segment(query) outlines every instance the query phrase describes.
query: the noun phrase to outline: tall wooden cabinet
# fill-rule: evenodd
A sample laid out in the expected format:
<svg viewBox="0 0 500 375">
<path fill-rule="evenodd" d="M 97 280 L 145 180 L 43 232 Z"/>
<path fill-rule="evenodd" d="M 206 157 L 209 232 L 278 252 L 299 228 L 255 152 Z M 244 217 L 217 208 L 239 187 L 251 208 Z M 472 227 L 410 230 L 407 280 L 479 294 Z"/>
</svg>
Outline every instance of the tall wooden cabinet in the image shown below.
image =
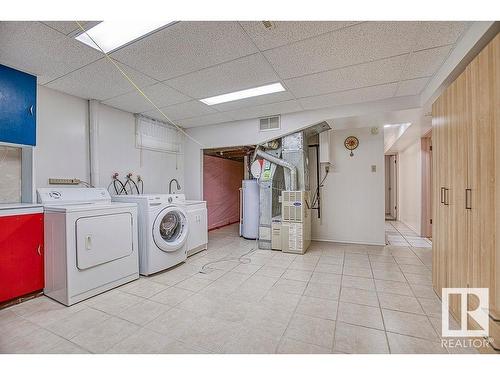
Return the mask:
<svg viewBox="0 0 500 375">
<path fill-rule="evenodd" d="M 448 287 L 484 287 L 490 290 L 491 335 L 498 334 L 500 323 L 500 112 L 500 35 L 497 35 L 466 68 L 464 72 L 446 89 L 433 105 L 433 203 L 433 266 L 433 283 L 436 293 L 441 296 L 441 289 Z M 460 301 L 455 298 L 450 301 L 450 312 L 457 320 L 460 316 Z M 500 347 L 500 337 L 496 337 L 496 346 Z M 472 305 L 476 302 L 471 299 L 468 303 Z"/>
</svg>

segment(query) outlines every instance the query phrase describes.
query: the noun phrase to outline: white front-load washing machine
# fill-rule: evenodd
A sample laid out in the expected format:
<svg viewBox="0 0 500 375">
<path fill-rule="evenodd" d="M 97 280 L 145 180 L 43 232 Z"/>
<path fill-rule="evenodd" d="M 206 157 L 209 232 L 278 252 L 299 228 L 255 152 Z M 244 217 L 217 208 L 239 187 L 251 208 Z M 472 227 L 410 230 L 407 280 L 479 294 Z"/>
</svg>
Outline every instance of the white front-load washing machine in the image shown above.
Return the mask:
<svg viewBox="0 0 500 375">
<path fill-rule="evenodd" d="M 145 194 L 143 195 L 121 195 L 113 196 L 113 201 L 120 202 L 130 202 L 137 203 L 138 207 L 139 251 L 139 271 L 141 275 L 149 275 L 172 267 L 185 261 L 187 257 L 187 242 L 189 227 L 185 205 L 185 194 Z"/>
<path fill-rule="evenodd" d="M 137 205 L 132 203 L 112 203 L 108 190 L 101 188 L 38 188 L 38 201 L 44 205 L 45 279 L 44 294 L 68 306 L 118 286 L 139 278 L 138 255 Z"/>
</svg>

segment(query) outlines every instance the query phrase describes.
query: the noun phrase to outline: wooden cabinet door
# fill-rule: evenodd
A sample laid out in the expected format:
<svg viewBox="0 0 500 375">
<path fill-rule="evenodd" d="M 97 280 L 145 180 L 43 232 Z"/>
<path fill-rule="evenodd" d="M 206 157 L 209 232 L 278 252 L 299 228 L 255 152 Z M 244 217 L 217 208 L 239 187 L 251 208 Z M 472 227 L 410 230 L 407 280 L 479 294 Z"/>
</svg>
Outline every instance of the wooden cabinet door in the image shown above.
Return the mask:
<svg viewBox="0 0 500 375">
<path fill-rule="evenodd" d="M 434 212 L 433 229 L 433 283 L 436 293 L 441 296 L 442 288 L 450 287 L 449 272 L 449 264 L 450 256 L 449 252 L 450 220 L 450 211 L 449 206 L 450 198 L 450 169 L 452 164 L 450 143 L 450 133 L 451 131 L 449 110 L 451 103 L 449 88 L 438 99 L 433 106 L 433 172 L 434 200 L 433 210 Z"/>
<path fill-rule="evenodd" d="M 0 217 L 0 302 L 5 301 L 36 291 L 43 289 L 44 285 L 44 274 L 43 261 L 44 257 L 43 248 L 43 214 L 24 214 L 26 215 L 4 216 Z"/>
<path fill-rule="evenodd" d="M 470 94 L 472 122 L 471 131 L 470 177 L 469 186 L 470 190 L 471 236 L 471 265 L 470 286 L 490 288 L 490 310 L 492 314 L 498 313 L 499 305 L 498 287 L 499 269 L 497 265 L 498 240 L 497 239 L 499 214 L 498 214 L 500 190 L 497 189 L 499 175 L 498 157 L 499 123 L 498 110 L 500 97 L 499 92 L 499 50 L 500 38 L 497 34 L 495 39 L 488 44 L 470 64 L 470 74 L 471 90 Z"/>
<path fill-rule="evenodd" d="M 443 244 L 443 234 L 445 229 L 443 201 L 444 171 L 443 156 L 445 152 L 443 138 L 444 127 L 443 110 L 443 98 L 441 95 L 432 106 L 432 126 L 433 148 L 433 165 L 432 169 L 433 177 L 433 221 L 432 232 L 433 260 L 433 266 L 432 270 L 433 276 L 433 285 L 436 293 L 441 297 L 441 290 L 445 285 L 445 262 Z"/>
<path fill-rule="evenodd" d="M 492 274 L 492 282 L 490 294 L 491 301 L 490 308 L 490 315 L 498 322 L 496 331 L 498 336 L 496 347 L 500 349 L 500 256 L 500 238 L 496 237 L 500 235 L 500 143 L 500 65 L 500 35 L 497 35 L 494 40 L 490 43 L 491 66 L 492 77 L 489 79 L 493 87 L 490 92 L 492 96 L 490 102 L 493 106 L 492 111 L 492 118 L 491 123 L 494 129 L 495 155 L 495 167 L 494 171 L 495 175 L 495 227 L 493 228 L 495 235 L 495 243 L 493 261 L 494 272 Z"/>
<path fill-rule="evenodd" d="M 449 99 L 449 153 L 448 157 L 449 179 L 449 190 L 446 204 L 449 223 L 448 228 L 449 232 L 447 236 L 448 240 L 446 251 L 449 256 L 448 265 L 448 283 L 451 288 L 466 288 L 468 284 L 468 270 L 467 219 L 468 213 L 465 207 L 465 199 L 467 184 L 468 162 L 467 158 L 469 145 L 468 135 L 469 123 L 467 116 L 467 102 L 466 98 L 467 86 L 465 71 L 455 80 L 448 91 Z M 458 294 L 450 297 L 450 306 L 452 314 L 458 319 L 461 315 L 461 302 Z"/>
</svg>

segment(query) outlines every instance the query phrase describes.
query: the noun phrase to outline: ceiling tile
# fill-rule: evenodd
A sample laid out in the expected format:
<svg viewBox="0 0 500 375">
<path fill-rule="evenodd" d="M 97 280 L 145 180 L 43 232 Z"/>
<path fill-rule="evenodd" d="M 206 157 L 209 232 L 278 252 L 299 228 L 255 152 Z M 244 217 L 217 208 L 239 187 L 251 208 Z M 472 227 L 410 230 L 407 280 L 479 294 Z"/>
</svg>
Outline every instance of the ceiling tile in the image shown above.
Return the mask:
<svg viewBox="0 0 500 375">
<path fill-rule="evenodd" d="M 416 52 L 410 55 L 407 65 L 404 71 L 402 79 L 408 79 L 425 77 L 433 75 L 442 64 L 449 54 L 453 46 L 443 46 L 445 47 L 440 47 Z"/>
<path fill-rule="evenodd" d="M 381 85 L 346 91 L 339 92 L 323 95 L 315 96 L 299 99 L 302 106 L 305 110 L 309 110 L 327 107 L 374 101 L 392 97 L 397 87 L 397 83 L 392 83 L 390 84 Z"/>
<path fill-rule="evenodd" d="M 208 106 L 196 100 L 191 101 L 187 102 L 169 106 L 161 108 L 162 112 L 164 112 L 167 116 L 169 118 L 174 121 L 176 120 L 197 117 L 213 113 L 216 113 L 216 111 Z M 165 118 L 156 110 L 153 110 L 143 113 L 144 115 L 165 120 Z"/>
<path fill-rule="evenodd" d="M 395 96 L 403 96 L 416 95 L 420 94 L 426 85 L 429 80 L 429 77 L 423 77 L 425 78 L 420 78 L 409 80 L 399 82 L 397 90 Z"/>
<path fill-rule="evenodd" d="M 158 83 L 151 86 L 144 88 L 143 92 L 160 108 L 165 106 L 188 101 L 191 99 L 184 95 L 162 83 Z M 109 99 L 103 102 L 105 104 L 134 113 L 138 113 L 154 109 L 154 106 L 150 103 L 136 90 L 132 91 L 132 92 Z"/>
<path fill-rule="evenodd" d="M 72 38 L 65 36 L 51 28 L 39 22 L 0 22 L 0 63 L 38 76 L 38 83 L 43 84 L 66 74 L 102 57 L 101 53 L 88 46 L 81 43 Z"/>
<path fill-rule="evenodd" d="M 261 54 L 258 53 L 253 55 L 247 56 L 233 61 L 208 68 L 176 78 L 166 81 L 167 84 L 192 97 L 200 99 L 254 87 L 270 83 L 278 82 L 279 78 L 269 64 Z"/>
<path fill-rule="evenodd" d="M 432 22 L 424 21 L 419 23 L 417 38 L 414 47 L 414 51 L 455 43 L 466 30 L 469 26 L 469 22 L 452 22 L 436 21 Z"/>
<path fill-rule="evenodd" d="M 289 91 L 284 91 L 275 93 L 263 95 L 255 97 L 244 99 L 234 101 L 210 106 L 213 108 L 221 112 L 233 110 L 241 108 L 249 107 L 279 102 L 290 100 L 295 98 Z"/>
<path fill-rule="evenodd" d="M 141 71 L 150 76 L 162 81 L 217 64 L 225 62 L 257 52 L 256 47 L 237 22 L 193 22 L 187 21 L 174 24 L 135 42 L 113 53 L 112 56 L 120 61 Z"/>
<path fill-rule="evenodd" d="M 240 120 L 245 119 L 261 117 L 275 115 L 301 111 L 302 109 L 298 101 L 296 100 L 291 100 L 287 101 L 268 104 L 259 106 L 244 108 L 228 112 L 223 112 L 228 114 L 236 120 Z"/>
<path fill-rule="evenodd" d="M 239 22 L 261 51 L 273 48 L 315 36 L 355 24 L 357 22 L 317 21 L 272 21 L 273 27 L 269 29 L 265 28 L 261 21 L 250 21 L 246 22 Z"/>
<path fill-rule="evenodd" d="M 285 80 L 286 85 L 296 97 L 301 97 L 312 96 L 351 89 L 398 81 L 401 75 L 402 69 L 408 56 L 404 55 L 377 61 L 320 73 Z"/>
<path fill-rule="evenodd" d="M 179 125 L 185 128 L 198 127 L 198 126 L 209 125 L 226 122 L 234 120 L 229 114 L 225 113 L 214 113 L 212 114 L 176 121 Z"/>
<path fill-rule="evenodd" d="M 134 90 L 134 88 L 122 75 L 112 63 L 105 58 L 103 58 L 97 61 L 56 80 L 46 85 L 47 87 L 87 99 L 105 100 Z M 125 72 L 139 87 L 143 87 L 151 85 L 155 83 L 154 79 L 149 78 L 138 72 L 122 64 L 118 64 Z"/>
<path fill-rule="evenodd" d="M 80 34 L 81 29 L 75 21 L 43 21 L 44 24 L 66 35 L 75 34 Z M 98 21 L 78 21 L 86 31 L 100 22 Z"/>
<path fill-rule="evenodd" d="M 281 78 L 289 78 L 342 67 L 406 53 L 412 49 L 416 35 L 418 22 L 364 22 L 341 30 L 263 52 L 274 67 Z"/>
</svg>

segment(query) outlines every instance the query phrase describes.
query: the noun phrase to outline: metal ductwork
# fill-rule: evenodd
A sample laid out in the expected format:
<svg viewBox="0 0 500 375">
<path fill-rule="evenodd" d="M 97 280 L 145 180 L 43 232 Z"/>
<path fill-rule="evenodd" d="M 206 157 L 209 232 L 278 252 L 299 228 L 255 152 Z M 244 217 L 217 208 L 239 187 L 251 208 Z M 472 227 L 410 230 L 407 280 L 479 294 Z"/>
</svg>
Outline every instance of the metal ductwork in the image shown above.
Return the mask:
<svg viewBox="0 0 500 375">
<path fill-rule="evenodd" d="M 290 172 L 290 190 L 294 191 L 297 190 L 297 168 L 290 163 L 284 160 L 267 153 L 259 149 L 256 149 L 256 155 L 261 157 L 266 160 L 270 161 L 270 162 L 288 169 Z"/>
</svg>

